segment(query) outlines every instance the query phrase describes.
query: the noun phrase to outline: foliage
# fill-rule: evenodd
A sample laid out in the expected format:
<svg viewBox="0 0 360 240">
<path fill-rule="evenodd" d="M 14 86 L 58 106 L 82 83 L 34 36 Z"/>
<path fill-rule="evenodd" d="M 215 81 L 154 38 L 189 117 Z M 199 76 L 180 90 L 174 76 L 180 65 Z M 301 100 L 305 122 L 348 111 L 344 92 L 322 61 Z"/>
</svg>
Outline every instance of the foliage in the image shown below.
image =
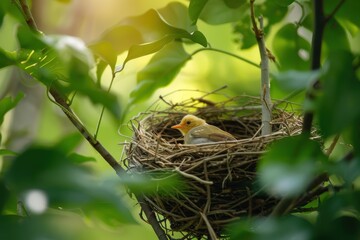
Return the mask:
<svg viewBox="0 0 360 240">
<path fill-rule="evenodd" d="M 360 165 L 360 109 L 357 105 L 360 101 L 360 61 L 358 37 L 360 32 L 359 0 L 312 1 L 304 0 L 265 0 L 255 2 L 255 13 L 265 17 L 264 34 L 274 36 L 268 47 L 276 58 L 273 68 L 273 90 L 288 96 L 293 91 L 305 93 L 306 97 L 301 99 L 305 111 L 304 126 L 318 127 L 323 142 L 335 143 L 339 139 L 351 148 L 349 153 L 343 151 L 336 155 L 330 155 L 333 145 L 328 151 L 316 141 L 309 139 L 309 129 L 305 128 L 303 134 L 273 143 L 262 159 L 258 167 L 260 185 L 269 193 L 293 202 L 311 187 L 319 174 L 326 173 L 330 175 L 330 181 L 320 182 L 331 190 L 321 198 L 321 203 L 316 216 L 309 221 L 304 214 L 291 216 L 291 205 L 277 216 L 247 219 L 230 226 L 229 232 L 234 239 L 290 239 L 360 239 L 360 202 L 359 187 Z M 250 23 L 250 1 L 216 0 L 191 0 L 187 6 L 173 1 L 160 10 L 151 9 L 141 15 L 127 18 L 104 33 L 99 40 L 87 46 L 81 39 L 62 35 L 46 35 L 36 31 L 29 23 L 28 15 L 21 6 L 27 1 L 0 1 L 0 26 L 5 25 L 4 16 L 11 16 L 18 24 L 15 39 L 18 45 L 15 51 L 0 48 L 0 68 L 15 67 L 43 84 L 46 90 L 51 93 L 55 89 L 70 107 L 73 96 L 79 96 L 105 108 L 116 119 L 123 117 L 117 97 L 110 91 L 103 89 L 101 82 L 105 68 L 109 66 L 114 75 L 123 70 L 128 62 L 147 55 L 152 55 L 149 63 L 137 73 L 137 85 L 130 94 L 129 105 L 135 105 L 147 99 L 158 89 L 171 83 L 185 65 L 191 60 L 193 55 L 213 50 L 204 33 L 199 30 L 197 24 L 201 21 L 210 25 L 231 24 L 233 29 L 234 43 L 241 49 L 253 48 L 256 42 Z M 0 156 L 10 157 L 0 170 L 0 239 L 44 238 L 67 239 L 74 234 L 80 238 L 85 238 L 79 230 L 84 228 L 84 222 L 71 214 L 75 208 L 83 213 L 82 219 L 100 219 L 108 225 L 133 222 L 133 218 L 122 198 L 117 192 L 119 186 L 128 185 L 141 191 L 153 191 L 159 183 L 149 186 L 148 179 L 112 179 L 101 183 L 85 164 L 95 159 L 77 153 L 76 147 L 83 139 L 76 134 L 63 137 L 62 141 L 51 146 L 32 146 L 17 154 L 6 148 L 0 148 Z M 17 107 L 24 95 L 20 93 L 15 97 L 5 96 L 0 101 L 0 125 L 8 112 Z M 36 212 L 27 201 L 29 194 L 35 191 L 44 201 L 44 210 Z M 62 110 L 77 124 L 82 123 L 63 105 Z M 127 53 L 124 61 L 118 63 L 118 54 Z M 70 227 L 67 221 L 76 222 L 81 228 Z M 97 144 L 90 134 L 85 136 L 90 143 Z M 315 203 L 309 203 L 308 209 L 312 209 Z M 190 53 L 194 46 L 199 49 Z M 59 218 L 63 224 L 56 225 Z"/>
</svg>

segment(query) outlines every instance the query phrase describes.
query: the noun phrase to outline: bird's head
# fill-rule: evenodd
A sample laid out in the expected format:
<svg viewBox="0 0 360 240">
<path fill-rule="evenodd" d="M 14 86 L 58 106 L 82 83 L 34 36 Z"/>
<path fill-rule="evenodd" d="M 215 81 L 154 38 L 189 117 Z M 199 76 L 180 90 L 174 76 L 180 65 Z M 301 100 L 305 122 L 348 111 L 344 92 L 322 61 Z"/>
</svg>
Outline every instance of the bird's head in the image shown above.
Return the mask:
<svg viewBox="0 0 360 240">
<path fill-rule="evenodd" d="M 171 128 L 176 129 L 177 129 L 184 135 L 188 133 L 192 128 L 204 125 L 206 125 L 206 121 L 193 115 L 187 115 L 183 117 L 180 123 L 171 127 Z"/>
</svg>

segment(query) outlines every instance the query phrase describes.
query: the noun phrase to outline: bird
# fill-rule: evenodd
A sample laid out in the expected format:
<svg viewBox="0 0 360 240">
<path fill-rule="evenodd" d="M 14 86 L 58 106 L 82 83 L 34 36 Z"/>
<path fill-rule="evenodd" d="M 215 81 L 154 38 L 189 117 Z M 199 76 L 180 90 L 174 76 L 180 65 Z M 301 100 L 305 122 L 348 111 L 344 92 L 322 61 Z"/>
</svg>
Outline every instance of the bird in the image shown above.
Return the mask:
<svg viewBox="0 0 360 240">
<path fill-rule="evenodd" d="M 171 126 L 171 128 L 176 129 L 180 131 L 184 137 L 184 144 L 196 144 L 211 143 L 223 141 L 229 141 L 236 140 L 236 138 L 228 132 L 224 131 L 217 127 L 209 124 L 207 124 L 205 120 L 190 114 L 184 116 L 179 124 Z"/>
</svg>

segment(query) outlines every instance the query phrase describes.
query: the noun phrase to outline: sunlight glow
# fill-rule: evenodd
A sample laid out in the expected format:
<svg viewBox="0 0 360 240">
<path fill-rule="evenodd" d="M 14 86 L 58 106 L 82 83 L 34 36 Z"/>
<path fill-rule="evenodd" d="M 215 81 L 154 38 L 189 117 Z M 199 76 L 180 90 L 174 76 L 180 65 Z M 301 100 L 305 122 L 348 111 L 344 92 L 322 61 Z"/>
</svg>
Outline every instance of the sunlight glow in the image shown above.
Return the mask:
<svg viewBox="0 0 360 240">
<path fill-rule="evenodd" d="M 48 199 L 46 195 L 43 191 L 39 190 L 32 190 L 28 192 L 25 197 L 25 203 L 28 209 L 32 212 L 37 214 L 41 214 L 42 213 L 47 209 L 48 205 Z"/>
</svg>

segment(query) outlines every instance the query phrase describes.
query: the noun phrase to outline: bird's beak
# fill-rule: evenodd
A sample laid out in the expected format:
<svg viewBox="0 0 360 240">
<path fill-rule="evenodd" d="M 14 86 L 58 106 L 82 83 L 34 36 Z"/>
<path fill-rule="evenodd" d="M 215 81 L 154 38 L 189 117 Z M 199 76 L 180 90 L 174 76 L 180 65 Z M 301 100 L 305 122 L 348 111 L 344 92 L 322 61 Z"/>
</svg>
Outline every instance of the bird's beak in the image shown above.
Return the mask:
<svg viewBox="0 0 360 240">
<path fill-rule="evenodd" d="M 175 125 L 171 126 L 171 128 L 176 129 L 181 129 L 182 127 L 182 125 L 180 124 Z"/>
</svg>

